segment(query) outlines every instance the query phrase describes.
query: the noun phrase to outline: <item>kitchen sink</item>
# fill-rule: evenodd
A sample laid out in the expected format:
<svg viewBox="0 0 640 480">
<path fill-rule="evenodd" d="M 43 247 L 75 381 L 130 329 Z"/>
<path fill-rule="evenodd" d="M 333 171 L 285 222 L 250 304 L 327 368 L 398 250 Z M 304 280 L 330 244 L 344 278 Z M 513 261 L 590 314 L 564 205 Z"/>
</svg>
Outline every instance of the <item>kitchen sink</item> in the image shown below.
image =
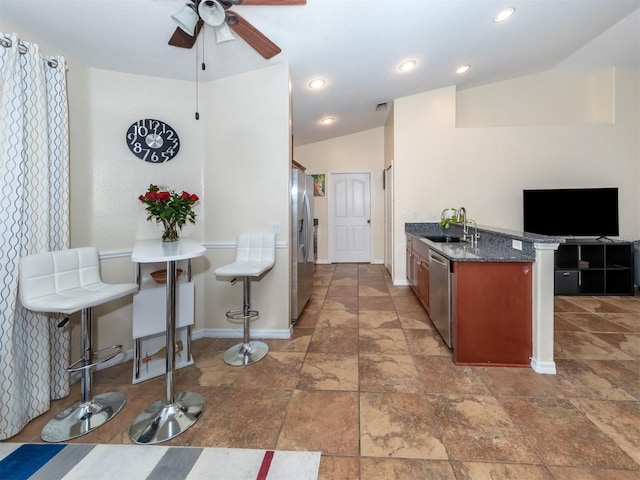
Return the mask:
<svg viewBox="0 0 640 480">
<path fill-rule="evenodd" d="M 459 243 L 461 240 L 461 238 L 456 236 L 444 235 L 422 235 L 424 239 L 425 238 L 433 242 L 440 243 Z"/>
</svg>

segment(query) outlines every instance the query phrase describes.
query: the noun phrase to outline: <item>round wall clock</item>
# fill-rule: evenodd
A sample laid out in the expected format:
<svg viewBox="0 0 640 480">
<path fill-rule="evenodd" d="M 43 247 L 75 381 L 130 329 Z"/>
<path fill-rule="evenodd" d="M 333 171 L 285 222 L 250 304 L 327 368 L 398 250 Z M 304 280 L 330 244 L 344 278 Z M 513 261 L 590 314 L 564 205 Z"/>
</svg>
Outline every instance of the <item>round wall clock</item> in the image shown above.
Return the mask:
<svg viewBox="0 0 640 480">
<path fill-rule="evenodd" d="M 126 138 L 127 144 L 132 153 L 142 160 L 152 163 L 161 163 L 170 160 L 176 156 L 179 150 L 180 144 L 178 135 L 174 129 L 167 124 L 161 121 L 153 119 L 142 119 L 132 124 L 127 131 Z"/>
</svg>

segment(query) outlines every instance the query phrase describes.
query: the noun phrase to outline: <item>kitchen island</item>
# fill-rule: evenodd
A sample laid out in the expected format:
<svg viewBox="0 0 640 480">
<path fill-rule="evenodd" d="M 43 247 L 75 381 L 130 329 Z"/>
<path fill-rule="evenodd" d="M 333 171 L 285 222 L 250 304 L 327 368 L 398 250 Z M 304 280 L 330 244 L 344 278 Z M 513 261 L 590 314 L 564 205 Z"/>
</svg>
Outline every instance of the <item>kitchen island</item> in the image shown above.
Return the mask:
<svg viewBox="0 0 640 480">
<path fill-rule="evenodd" d="M 529 366 L 539 373 L 556 373 L 553 355 L 553 252 L 564 239 L 488 227 L 478 227 L 479 240 L 475 246 L 469 242 L 445 243 L 428 240 L 425 236 L 443 236 L 462 237 L 462 228 L 456 224 L 445 230 L 436 223 L 405 223 L 407 238 L 407 278 L 447 344 L 453 348 L 454 361 L 458 364 L 479 365 Z M 448 275 L 439 274 L 444 267 Z"/>
</svg>

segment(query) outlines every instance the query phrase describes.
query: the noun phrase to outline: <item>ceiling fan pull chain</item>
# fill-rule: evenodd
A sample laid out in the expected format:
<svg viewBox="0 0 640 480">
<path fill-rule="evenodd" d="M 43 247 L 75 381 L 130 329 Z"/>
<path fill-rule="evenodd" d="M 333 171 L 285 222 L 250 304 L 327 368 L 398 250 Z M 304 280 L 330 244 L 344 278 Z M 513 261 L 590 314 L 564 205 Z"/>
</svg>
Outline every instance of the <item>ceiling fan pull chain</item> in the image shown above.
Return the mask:
<svg viewBox="0 0 640 480">
<path fill-rule="evenodd" d="M 199 91 L 198 70 L 198 51 L 197 44 L 195 49 L 196 65 L 196 70 L 195 74 L 196 86 L 196 104 L 195 119 L 199 121 L 199 114 L 198 109 L 199 103 L 199 99 L 198 95 Z"/>
<path fill-rule="evenodd" d="M 202 62 L 201 67 L 204 72 L 206 70 L 205 57 L 205 42 L 206 36 L 205 32 L 203 32 L 202 39 Z"/>
</svg>

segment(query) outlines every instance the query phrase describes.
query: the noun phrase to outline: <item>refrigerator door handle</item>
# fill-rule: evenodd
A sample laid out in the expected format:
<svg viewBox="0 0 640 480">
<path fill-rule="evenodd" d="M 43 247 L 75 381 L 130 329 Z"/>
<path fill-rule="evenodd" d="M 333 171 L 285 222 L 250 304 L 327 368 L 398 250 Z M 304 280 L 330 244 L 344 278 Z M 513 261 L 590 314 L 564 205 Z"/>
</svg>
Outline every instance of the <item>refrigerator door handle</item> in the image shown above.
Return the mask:
<svg viewBox="0 0 640 480">
<path fill-rule="evenodd" d="M 306 238 L 305 223 L 305 219 L 303 218 L 299 220 L 298 241 L 298 248 L 302 250 L 302 260 L 304 263 L 306 256 Z"/>
<path fill-rule="evenodd" d="M 306 223 L 306 227 L 304 231 L 304 245 L 303 254 L 304 262 L 309 262 L 309 257 L 310 249 L 308 248 L 311 244 L 312 239 L 312 235 L 310 217 L 310 207 L 306 191 L 303 194 L 303 209 L 304 211 L 303 222 Z"/>
</svg>

